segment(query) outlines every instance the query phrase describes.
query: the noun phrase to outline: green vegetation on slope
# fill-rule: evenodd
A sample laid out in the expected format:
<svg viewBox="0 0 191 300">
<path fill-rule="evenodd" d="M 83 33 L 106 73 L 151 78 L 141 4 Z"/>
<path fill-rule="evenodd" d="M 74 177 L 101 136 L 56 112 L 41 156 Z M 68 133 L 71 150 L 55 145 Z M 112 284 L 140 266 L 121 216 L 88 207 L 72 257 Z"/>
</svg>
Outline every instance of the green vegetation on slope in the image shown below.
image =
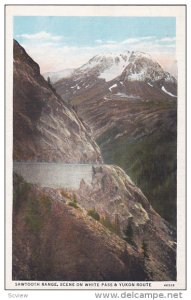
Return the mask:
<svg viewBox="0 0 191 300">
<path fill-rule="evenodd" d="M 100 220 L 100 216 L 99 213 L 94 209 L 96 208 L 88 210 L 87 214 L 93 218 L 98 221 Z"/>
<path fill-rule="evenodd" d="M 52 202 L 51 201 L 49 197 L 43 193 L 42 192 L 40 196 L 36 197 L 31 184 L 24 181 L 21 176 L 14 174 L 14 180 L 13 203 L 13 212 L 17 214 L 17 213 L 22 206 L 22 205 L 26 205 L 26 210 L 25 221 L 28 230 L 34 233 L 38 233 L 38 232 L 43 226 L 46 222 L 48 218 L 51 211 Z"/>
<path fill-rule="evenodd" d="M 103 142 L 106 137 L 102 137 L 102 140 L 98 141 L 101 148 L 105 163 L 116 164 L 123 168 L 126 172 L 147 197 L 156 211 L 163 217 L 173 225 L 176 226 L 176 170 L 177 166 L 176 161 L 177 157 L 176 148 L 176 132 L 158 131 L 137 140 L 130 139 L 126 136 L 121 137 L 107 145 Z"/>
</svg>

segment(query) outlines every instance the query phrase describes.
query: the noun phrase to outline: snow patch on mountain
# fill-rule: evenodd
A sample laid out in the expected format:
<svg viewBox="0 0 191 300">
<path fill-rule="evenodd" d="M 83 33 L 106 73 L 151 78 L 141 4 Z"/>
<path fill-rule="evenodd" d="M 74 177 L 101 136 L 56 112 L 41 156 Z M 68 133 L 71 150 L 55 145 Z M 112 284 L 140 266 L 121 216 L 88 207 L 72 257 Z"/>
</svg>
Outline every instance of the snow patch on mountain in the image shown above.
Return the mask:
<svg viewBox="0 0 191 300">
<path fill-rule="evenodd" d="M 118 84 L 113 84 L 110 88 L 109 86 L 109 90 L 112 91 L 113 88 L 118 86 L 116 85 Z"/>
<path fill-rule="evenodd" d="M 123 98 L 125 97 L 125 99 L 128 95 L 125 93 L 118 92 L 118 93 L 114 95 L 119 96 Z"/>
<path fill-rule="evenodd" d="M 145 80 L 145 76 L 146 72 L 143 68 L 143 70 L 140 71 L 142 72 L 137 73 L 133 73 L 128 76 L 128 80 L 131 81 L 144 81 Z"/>
<path fill-rule="evenodd" d="M 167 94 L 173 97 L 177 97 L 178 96 L 174 95 L 166 90 L 164 86 L 162 86 L 161 90 L 162 88 L 162 92 L 163 91 Z"/>
<path fill-rule="evenodd" d="M 152 60 L 152 58 L 150 54 L 144 52 L 136 51 L 137 52 L 132 51 L 131 58 L 135 59 L 136 57 L 136 59 L 141 58 L 145 58 L 151 60 Z"/>
<path fill-rule="evenodd" d="M 121 74 L 127 65 L 128 65 L 129 61 L 130 54 L 122 56 L 124 55 L 114 56 L 116 57 L 111 56 L 113 61 L 113 62 L 110 67 L 104 70 L 98 77 L 104 79 L 105 79 L 106 82 L 110 81 L 115 78 L 121 75 Z"/>
<path fill-rule="evenodd" d="M 123 93 L 119 92 L 116 94 L 115 95 L 120 97 L 123 98 L 136 99 L 140 99 L 140 96 L 135 95 L 131 94 Z"/>
<path fill-rule="evenodd" d="M 171 74 L 167 72 L 165 72 L 165 82 L 168 83 L 175 83 L 175 85 L 177 81 L 176 80 L 173 76 L 169 75 Z"/>
<path fill-rule="evenodd" d="M 131 54 L 128 50 L 123 53 L 108 53 L 96 55 L 85 64 L 81 67 L 76 70 L 76 74 L 80 74 L 85 73 L 96 75 L 98 78 L 103 79 L 107 82 L 119 76 L 123 71 L 128 64 L 129 62 L 129 58 Z"/>
<path fill-rule="evenodd" d="M 94 57 L 91 59 L 85 64 L 81 66 L 78 70 L 81 71 L 87 71 L 97 66 L 99 61 L 97 58 L 97 57 L 98 56 Z"/>
</svg>

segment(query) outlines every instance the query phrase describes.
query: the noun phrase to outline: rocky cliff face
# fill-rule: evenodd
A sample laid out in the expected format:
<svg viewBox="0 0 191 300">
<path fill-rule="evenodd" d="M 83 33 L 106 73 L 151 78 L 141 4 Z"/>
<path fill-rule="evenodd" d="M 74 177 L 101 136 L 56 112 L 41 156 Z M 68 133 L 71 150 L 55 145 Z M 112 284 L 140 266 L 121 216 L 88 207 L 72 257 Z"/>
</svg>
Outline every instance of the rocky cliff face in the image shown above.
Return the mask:
<svg viewBox="0 0 191 300">
<path fill-rule="evenodd" d="M 167 220 L 176 226 L 176 146 L 177 124 L 177 83 L 175 78 L 163 70 L 162 67 L 147 54 L 138 52 L 127 52 L 123 54 L 113 55 L 99 55 L 91 59 L 87 64 L 76 70 L 70 78 L 60 80 L 55 85 L 56 90 L 73 105 L 79 116 L 91 127 L 93 135 L 101 149 L 105 162 L 109 164 L 114 164 L 118 165 L 124 169 L 142 190 L 157 211 Z"/>
<path fill-rule="evenodd" d="M 61 189 L 57 190 L 40 187 L 28 184 L 15 174 L 14 179 L 13 242 L 13 280 L 76 280 L 82 281 L 87 280 L 100 281 L 104 280 L 108 281 L 159 280 L 175 280 L 176 276 L 175 265 L 175 252 L 172 234 L 163 220 L 154 212 L 145 198 L 121 170 L 115 167 L 105 167 L 101 172 L 96 169 L 92 187 L 85 187 L 83 182 L 79 192 L 74 193 Z M 126 240 L 121 238 L 119 232 L 115 232 L 113 227 L 103 217 L 107 214 L 113 218 L 115 209 L 114 201 L 116 190 L 116 186 L 123 189 L 118 196 L 126 197 L 126 201 L 118 199 L 120 203 L 124 205 L 122 219 L 127 221 L 132 220 L 133 234 L 129 228 L 126 232 Z M 101 218 L 96 221 L 95 210 L 93 215 L 88 208 L 95 208 L 99 211 Z M 107 180 L 108 192 L 104 190 Z M 105 183 L 101 183 L 105 177 Z M 126 222 L 122 221 L 123 227 Z M 92 189 L 92 195 L 89 194 Z"/>
<path fill-rule="evenodd" d="M 89 211 L 92 212 L 98 212 L 101 222 L 104 224 L 126 241 L 130 245 L 139 252 L 141 252 L 145 245 L 147 254 L 148 259 L 146 265 L 147 272 L 149 270 L 151 271 L 153 280 L 158 280 L 170 278 L 175 276 L 175 253 L 176 247 L 174 230 L 170 227 L 168 223 L 157 214 L 139 188 L 135 185 L 124 171 L 120 168 L 116 166 L 112 166 L 102 165 L 104 166 L 93 167 L 93 176 L 91 185 L 81 181 L 81 186 L 77 193 L 79 203 Z"/>
<path fill-rule="evenodd" d="M 66 105 L 50 84 L 48 84 L 40 74 L 39 66 L 30 58 L 22 47 L 14 40 L 14 70 L 13 117 L 14 142 L 13 155 L 14 160 L 52 161 L 72 162 L 74 163 L 101 162 L 102 160 L 99 148 L 90 135 L 90 131 L 86 125 L 79 119 L 75 112 Z"/>
</svg>

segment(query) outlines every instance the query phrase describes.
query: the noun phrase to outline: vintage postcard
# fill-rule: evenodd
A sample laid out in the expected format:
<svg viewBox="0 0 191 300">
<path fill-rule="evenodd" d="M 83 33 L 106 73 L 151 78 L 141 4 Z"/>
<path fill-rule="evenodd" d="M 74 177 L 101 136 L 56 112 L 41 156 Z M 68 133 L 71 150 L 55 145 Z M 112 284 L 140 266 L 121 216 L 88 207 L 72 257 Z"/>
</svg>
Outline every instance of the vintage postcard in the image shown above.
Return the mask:
<svg viewBox="0 0 191 300">
<path fill-rule="evenodd" d="M 6 217 L 6 289 L 133 289 L 170 290 L 186 289 L 186 225 L 185 148 L 186 78 L 185 74 L 186 44 L 186 5 L 169 6 L 97 5 L 7 5 L 5 10 L 6 26 Z"/>
</svg>

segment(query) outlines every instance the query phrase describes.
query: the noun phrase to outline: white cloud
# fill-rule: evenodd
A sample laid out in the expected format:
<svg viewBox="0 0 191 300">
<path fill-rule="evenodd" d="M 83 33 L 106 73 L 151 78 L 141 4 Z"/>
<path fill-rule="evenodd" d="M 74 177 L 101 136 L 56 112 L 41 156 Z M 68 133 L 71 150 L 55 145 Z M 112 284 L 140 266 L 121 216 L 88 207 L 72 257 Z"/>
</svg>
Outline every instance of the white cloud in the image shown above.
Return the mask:
<svg viewBox="0 0 191 300">
<path fill-rule="evenodd" d="M 144 36 L 146 37 L 141 37 L 140 40 L 151 40 L 156 39 L 156 36 Z"/>
<path fill-rule="evenodd" d="M 23 40 L 22 44 L 28 53 L 40 66 L 42 73 L 50 71 L 58 71 L 67 68 L 78 68 L 94 56 L 100 53 L 109 52 L 122 52 L 127 50 L 132 51 L 141 51 L 150 53 L 159 63 L 162 62 L 162 66 L 170 72 L 172 69 L 175 76 L 175 63 L 175 38 L 167 38 L 157 39 L 156 37 L 152 36 L 137 38 L 130 38 L 120 42 L 109 40 L 104 42 L 103 40 L 96 40 L 96 46 L 77 46 L 63 45 L 60 41 L 61 37 L 52 35 L 46 32 L 40 32 L 32 35 L 22 35 Z"/>
<path fill-rule="evenodd" d="M 144 41 L 148 42 L 148 41 L 156 39 L 156 37 L 154 36 L 144 36 L 146 37 L 131 38 L 129 38 L 121 42 L 121 44 L 132 44 L 139 43 Z"/>
<path fill-rule="evenodd" d="M 25 34 L 17 35 L 17 37 L 28 40 L 41 40 L 41 41 L 43 40 L 58 41 L 62 39 L 62 36 L 55 36 L 47 32 L 43 31 L 33 34 Z"/>
<path fill-rule="evenodd" d="M 113 40 L 110 40 L 106 41 L 106 44 L 116 44 L 117 42 Z"/>
<path fill-rule="evenodd" d="M 137 43 L 141 40 L 140 39 L 134 38 L 130 38 L 128 39 L 127 39 L 121 42 L 122 45 L 128 44 Z"/>
<path fill-rule="evenodd" d="M 104 42 L 100 39 L 98 39 L 94 41 L 98 44 L 100 44 Z"/>
<path fill-rule="evenodd" d="M 176 37 L 167 37 L 165 38 L 161 38 L 160 41 L 163 42 L 175 42 L 176 41 Z"/>
</svg>

